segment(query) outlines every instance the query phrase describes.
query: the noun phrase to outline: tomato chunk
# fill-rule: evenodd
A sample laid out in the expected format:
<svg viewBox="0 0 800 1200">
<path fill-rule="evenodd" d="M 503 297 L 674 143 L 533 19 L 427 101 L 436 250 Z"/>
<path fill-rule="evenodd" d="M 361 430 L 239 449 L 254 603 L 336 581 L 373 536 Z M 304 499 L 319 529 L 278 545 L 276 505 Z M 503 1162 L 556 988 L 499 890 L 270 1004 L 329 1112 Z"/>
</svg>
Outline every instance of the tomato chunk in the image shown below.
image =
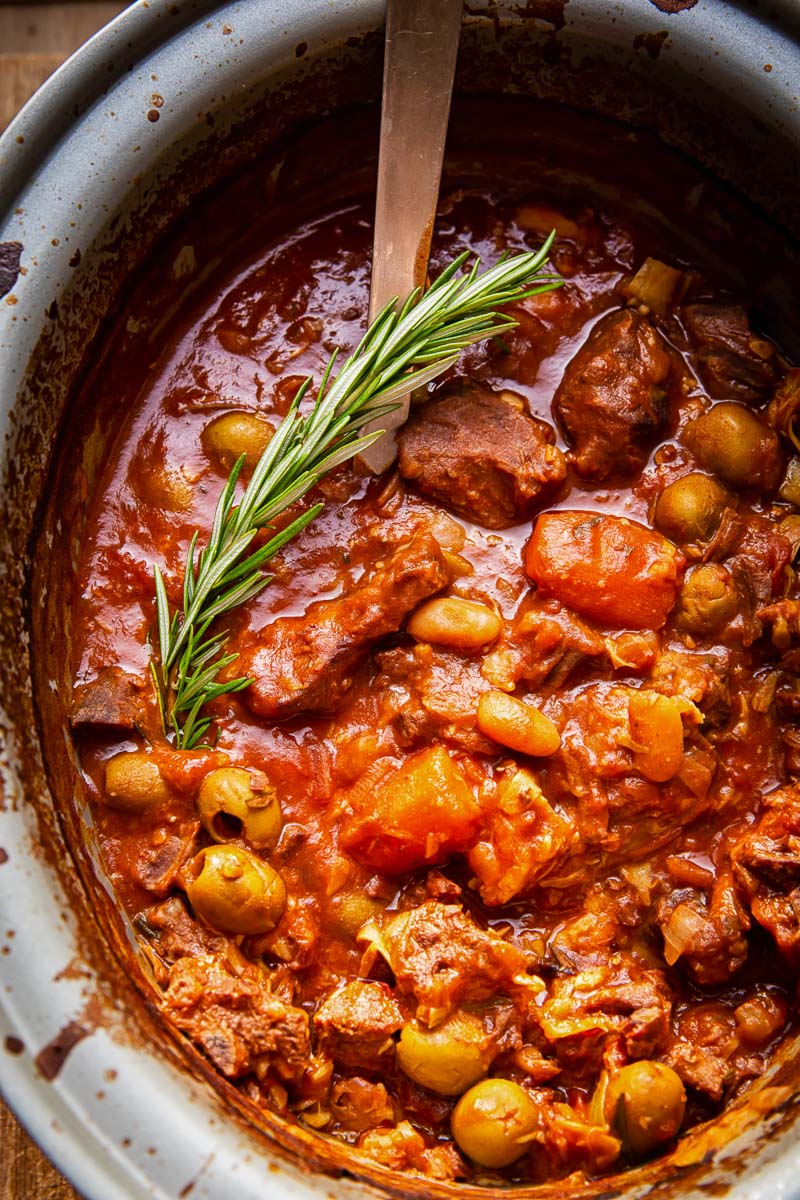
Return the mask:
<svg viewBox="0 0 800 1200">
<path fill-rule="evenodd" d="M 396 874 L 442 862 L 449 854 L 467 849 L 474 838 L 480 821 L 480 808 L 462 772 L 443 747 L 435 746 L 416 753 L 373 792 L 364 795 L 343 830 L 341 844 L 360 861 L 382 872 Z"/>
<path fill-rule="evenodd" d="M 685 560 L 680 551 L 663 536 L 626 518 L 581 511 L 562 511 L 539 515 L 526 549 L 525 563 L 527 574 L 537 585 L 543 595 L 551 595 L 577 612 L 608 625 L 623 627 L 659 629 L 663 626 L 673 605 Z"/>
</svg>

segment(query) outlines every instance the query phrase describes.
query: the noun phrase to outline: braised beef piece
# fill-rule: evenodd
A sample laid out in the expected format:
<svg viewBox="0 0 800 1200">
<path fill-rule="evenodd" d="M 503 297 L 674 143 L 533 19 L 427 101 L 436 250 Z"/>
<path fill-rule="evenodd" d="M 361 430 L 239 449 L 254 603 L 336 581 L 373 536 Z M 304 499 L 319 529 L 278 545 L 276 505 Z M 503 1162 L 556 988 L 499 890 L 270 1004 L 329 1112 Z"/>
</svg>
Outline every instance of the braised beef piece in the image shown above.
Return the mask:
<svg viewBox="0 0 800 1200">
<path fill-rule="evenodd" d="M 389 988 L 383 983 L 364 980 L 354 980 L 339 988 L 322 1001 L 314 1016 L 313 1024 L 322 1044 L 337 1061 L 352 1069 L 375 1070 L 394 1056 L 393 1035 L 401 1030 L 404 1024 L 403 1015 Z"/>
<path fill-rule="evenodd" d="M 672 967 L 679 959 L 698 983 L 704 986 L 725 983 L 745 963 L 748 953 L 747 931 L 751 923 L 735 893 L 730 872 L 726 872 L 717 879 L 707 901 L 701 892 L 689 889 L 675 891 L 660 901 L 657 912 L 657 921 L 664 935 L 666 960 Z"/>
<path fill-rule="evenodd" d="M 137 928 L 147 939 L 152 948 L 165 963 L 172 964 L 181 958 L 223 951 L 228 947 L 228 940 L 224 935 L 216 934 L 195 920 L 189 913 L 185 903 L 180 895 L 172 895 L 167 899 L 149 908 L 136 917 Z"/>
<path fill-rule="evenodd" d="M 229 1078 L 238 1078 L 257 1068 L 262 1077 L 268 1070 L 285 1082 L 299 1082 L 307 1066 L 310 1054 L 309 1021 L 306 1012 L 286 1003 L 271 990 L 269 975 L 259 965 L 249 965 L 234 972 L 220 955 L 204 954 L 179 959 L 173 966 L 164 999 L 164 1011 L 182 1031 L 201 1047 L 218 1069 Z"/>
<path fill-rule="evenodd" d="M 745 310 L 739 306 L 708 303 L 686 305 L 680 313 L 692 345 L 699 375 L 708 394 L 715 399 L 737 400 L 750 404 L 763 402 L 769 397 L 775 385 L 775 368 L 772 362 L 755 351 L 752 346 L 760 344 L 752 332 Z"/>
<path fill-rule="evenodd" d="M 144 888 L 155 896 L 164 897 L 177 882 L 181 869 L 197 849 L 196 839 L 200 829 L 200 821 L 188 819 L 167 828 L 161 827 L 155 830 L 150 842 L 145 844 L 129 866 L 130 875 Z"/>
<path fill-rule="evenodd" d="M 313 603 L 303 616 L 277 619 L 262 632 L 257 647 L 243 653 L 235 666 L 238 673 L 249 675 L 254 681 L 243 695 L 248 705 L 257 715 L 279 720 L 303 713 L 334 714 L 346 698 L 355 674 L 381 638 L 396 631 L 420 602 L 448 585 L 450 577 L 440 547 L 430 534 L 421 534 L 396 548 L 368 579 L 342 598 Z"/>
<path fill-rule="evenodd" d="M 595 325 L 586 341 L 567 366 L 554 398 L 554 413 L 571 440 L 576 470 L 585 478 L 600 481 L 611 475 L 629 476 L 641 470 L 658 438 L 665 431 L 670 411 L 670 386 L 673 362 L 667 343 L 647 319 L 630 310 L 610 312 Z"/>
<path fill-rule="evenodd" d="M 70 714 L 70 725 L 75 730 L 90 727 L 96 727 L 108 730 L 129 732 L 146 727 L 146 700 L 150 685 L 138 676 L 125 671 L 118 667 L 105 667 L 100 670 L 93 681 L 75 686 Z"/>
<path fill-rule="evenodd" d="M 731 854 L 734 876 L 741 895 L 756 921 L 772 935 L 782 953 L 795 965 L 800 965 L 800 793 L 796 787 L 785 787 L 765 797 L 763 812 L 757 824 L 734 845 Z"/>
<path fill-rule="evenodd" d="M 424 494 L 470 520 L 489 528 L 501 529 L 532 514 L 544 495 L 565 478 L 563 454 L 552 444 L 552 431 L 544 422 L 536 421 L 493 390 L 461 380 L 453 390 L 441 394 L 414 412 L 398 436 L 400 474 Z"/>
</svg>

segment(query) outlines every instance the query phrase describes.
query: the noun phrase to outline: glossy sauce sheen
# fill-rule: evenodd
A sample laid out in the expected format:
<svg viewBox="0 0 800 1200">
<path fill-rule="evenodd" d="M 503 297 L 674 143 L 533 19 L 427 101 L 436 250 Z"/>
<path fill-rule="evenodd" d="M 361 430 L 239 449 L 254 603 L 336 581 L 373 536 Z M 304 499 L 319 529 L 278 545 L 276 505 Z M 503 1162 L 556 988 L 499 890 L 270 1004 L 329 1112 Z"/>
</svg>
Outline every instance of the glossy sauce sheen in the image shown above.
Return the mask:
<svg viewBox="0 0 800 1200">
<path fill-rule="evenodd" d="M 773 837 L 800 871 L 790 831 L 796 758 L 791 705 L 793 633 L 769 639 L 778 619 L 755 615 L 794 591 L 791 545 L 777 527 L 795 509 L 776 494 L 727 486 L 733 532 L 673 550 L 674 580 L 667 602 L 640 608 L 624 576 L 610 620 L 583 598 L 595 585 L 585 521 L 560 550 L 530 541 L 537 512 L 589 513 L 636 522 L 632 539 L 622 533 L 622 571 L 633 571 L 641 527 L 654 528 L 654 506 L 667 484 L 703 467 L 682 440 L 685 426 L 726 395 L 709 395 L 683 313 L 687 305 L 742 303 L 672 233 L 680 214 L 635 216 L 636 200 L 564 185 L 536 192 L 536 171 L 515 171 L 520 182 L 447 187 L 434 233 L 431 276 L 465 248 L 490 265 L 501 254 L 537 246 L 552 222 L 560 229 L 551 258 L 566 286 L 515 307 L 517 330 L 470 350 L 431 394 L 448 397 L 468 379 L 548 425 L 552 441 L 567 455 L 567 477 L 516 523 L 495 530 L 448 511 L 393 474 L 375 481 L 347 467 L 320 484 L 324 513 L 273 562 L 270 587 L 229 620 L 230 645 L 247 663 L 274 619 L 304 615 L 310 602 L 346 596 L 415 535 L 428 534 L 462 563 L 443 595 L 477 601 L 501 617 L 500 639 L 469 653 L 414 639 L 401 627 L 375 644 L 335 714 L 257 718 L 242 696 L 224 697 L 213 710 L 219 737 L 214 751 L 180 753 L 161 742 L 147 675 L 154 620 L 152 564 L 161 563 L 174 605 L 190 535 L 207 531 L 227 471 L 202 445 L 209 421 L 229 410 L 257 413 L 276 425 L 306 373 L 318 381 L 334 346 L 348 353 L 362 335 L 368 302 L 371 201 L 341 201 L 280 230 L 255 224 L 247 239 L 217 198 L 212 217 L 234 222 L 236 257 L 209 265 L 142 347 L 140 371 L 125 378 L 108 350 L 86 393 L 123 414 L 81 551 L 74 611 L 76 696 L 112 666 L 138 678 L 143 720 L 131 731 L 77 720 L 75 732 L 107 871 L 166 992 L 165 1010 L 253 1103 L 351 1143 L 369 1161 L 439 1179 L 522 1182 L 614 1172 L 641 1156 L 593 1095 L 626 1064 L 647 1060 L 670 1065 L 687 1090 L 683 1128 L 711 1116 L 758 1075 L 793 1020 L 796 942 L 757 906 L 766 888 L 788 896 L 790 884 L 746 883 L 746 865 L 731 873 L 731 853 L 761 820 L 763 797 L 788 784 Z M 629 282 L 650 254 L 680 269 L 682 294 L 652 321 L 670 354 L 669 410 L 643 452 L 643 469 L 594 481 L 577 473 L 564 423 L 554 419 L 553 398 L 569 364 L 608 312 L 632 307 Z M 287 910 L 274 932 L 228 938 L 195 920 L 186 904 L 187 862 L 210 840 L 197 821 L 197 789 L 210 770 L 225 765 L 258 769 L 278 794 L 284 824 L 277 846 L 264 854 L 287 886 Z M 539 1123 L 508 1165 L 494 1166 L 451 1141 L 450 1122 L 455 1100 L 410 1078 L 394 1055 L 400 1029 L 414 1020 L 437 1027 L 455 1011 L 482 1022 L 487 1074 L 520 1085 L 534 1101 Z M 509 751 L 476 724 L 480 697 L 491 690 L 511 693 L 550 718 L 560 735 L 560 749 L 542 758 Z M 737 608 L 722 627 L 701 635 L 681 625 L 679 584 L 702 560 L 724 565 L 737 581 Z M 145 813 L 119 812 L 104 800 L 104 765 L 117 752 L 151 747 L 170 796 Z M 395 845 L 374 849 L 411 792 L 397 784 L 422 760 L 448 813 L 411 813 L 417 839 L 405 861 Z M 266 992 L 311 1026 L 303 1067 L 280 1040 L 267 1046 L 240 1017 L 257 1017 Z M 417 979 L 402 948 L 375 950 L 375 935 L 406 913 L 430 914 L 436 952 Z M 366 976 L 387 1013 L 331 1018 L 329 999 Z M 485 966 L 464 925 L 448 933 L 451 914 L 513 947 L 524 967 Z M 789 365 L 763 337 L 758 343 L 778 386 Z M 672 160 L 649 151 L 641 171 L 669 172 Z M 437 971 L 447 977 L 430 1012 Z M 764 417 L 767 393 L 748 405 Z M 438 849 L 425 838 L 444 822 Z"/>
</svg>

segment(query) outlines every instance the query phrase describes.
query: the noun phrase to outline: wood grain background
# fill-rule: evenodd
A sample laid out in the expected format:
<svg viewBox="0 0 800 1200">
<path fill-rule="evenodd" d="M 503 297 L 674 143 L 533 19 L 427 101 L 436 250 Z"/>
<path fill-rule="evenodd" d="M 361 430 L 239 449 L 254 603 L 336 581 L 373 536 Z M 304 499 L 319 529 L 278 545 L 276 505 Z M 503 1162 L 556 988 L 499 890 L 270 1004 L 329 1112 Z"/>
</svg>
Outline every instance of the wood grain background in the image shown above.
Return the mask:
<svg viewBox="0 0 800 1200">
<path fill-rule="evenodd" d="M 76 49 L 94 33 L 126 7 L 125 3 L 104 0 L 54 4 L 7 4 L 0 1 L 0 132 L 4 129 L 19 109 L 44 80 Z M 0 1101 L 0 1200 L 80 1200 L 78 1194 L 50 1164 Z"/>
</svg>

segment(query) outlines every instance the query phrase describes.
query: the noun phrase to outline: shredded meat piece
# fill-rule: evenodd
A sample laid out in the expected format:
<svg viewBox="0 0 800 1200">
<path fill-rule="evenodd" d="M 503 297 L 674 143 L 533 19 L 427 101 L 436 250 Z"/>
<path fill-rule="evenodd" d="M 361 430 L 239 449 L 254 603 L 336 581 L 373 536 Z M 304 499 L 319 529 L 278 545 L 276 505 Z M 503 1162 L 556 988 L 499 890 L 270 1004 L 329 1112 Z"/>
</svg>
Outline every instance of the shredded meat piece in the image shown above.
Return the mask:
<svg viewBox="0 0 800 1200">
<path fill-rule="evenodd" d="M 540 1088 L 533 1093 L 540 1114 L 541 1132 L 531 1147 L 531 1173 L 535 1179 L 538 1173 L 543 1178 L 557 1178 L 581 1170 L 591 1176 L 608 1169 L 620 1156 L 621 1144 L 618 1138 L 607 1129 L 587 1121 L 572 1107 L 555 1099 L 551 1090 Z"/>
<path fill-rule="evenodd" d="M 748 944 L 746 935 L 750 922 L 734 891 L 730 874 L 726 873 L 717 880 L 707 903 L 701 893 L 690 890 L 673 893 L 659 902 L 657 919 L 664 936 L 666 961 L 672 967 L 680 958 L 699 984 L 706 986 L 723 983 L 736 973 L 748 957 Z"/>
<path fill-rule="evenodd" d="M 702 652 L 670 649 L 661 654 L 647 680 L 647 686 L 667 696 L 679 697 L 697 706 L 703 712 L 704 724 L 712 727 L 724 724 L 729 719 L 731 708 L 731 689 L 730 676 L 731 652 L 722 648 Z"/>
<path fill-rule="evenodd" d="M 587 1060 L 596 1066 L 608 1037 L 620 1042 L 629 1059 L 651 1058 L 659 1054 L 669 1039 L 672 993 L 662 972 L 641 967 L 630 955 L 611 953 L 605 965 L 588 968 L 572 976 L 557 978 L 550 987 L 547 1000 L 537 1013 L 543 1035 L 554 1044 L 559 1061 L 576 1065 Z"/>
<path fill-rule="evenodd" d="M 488 527 L 500 529 L 533 514 L 543 495 L 564 479 L 566 470 L 562 453 L 553 445 L 552 429 L 543 422 L 533 419 L 489 389 L 461 380 L 455 390 L 433 399 L 413 413 L 398 435 L 400 474 L 416 484 L 421 492 L 471 520 Z"/>
<path fill-rule="evenodd" d="M 771 793 L 764 799 L 764 810 L 755 827 L 736 842 L 731 851 L 734 878 L 742 898 L 757 922 L 769 931 L 781 951 L 794 966 L 800 964 L 800 788 L 786 787 Z"/>
<path fill-rule="evenodd" d="M 792 645 L 796 645 L 800 639 L 800 601 L 793 599 L 783 599 L 756 611 L 756 618 L 766 626 L 773 644 L 777 650 L 783 652 L 789 650 Z"/>
<path fill-rule="evenodd" d="M 459 1178 L 466 1178 L 469 1173 L 462 1158 L 452 1144 L 444 1144 L 428 1147 L 424 1139 L 409 1122 L 404 1121 L 392 1129 L 372 1130 L 362 1135 L 357 1145 L 360 1152 L 382 1165 L 396 1171 L 422 1175 L 435 1180 L 447 1181 Z"/>
<path fill-rule="evenodd" d="M 537 600 L 533 598 L 524 603 L 510 630 L 498 646 L 485 657 L 481 669 L 483 675 L 492 686 L 510 691 L 521 679 L 534 689 L 546 681 L 553 687 L 561 686 L 583 659 L 600 657 L 606 651 L 603 640 L 572 612 L 556 600 Z"/>
<path fill-rule="evenodd" d="M 532 775 L 527 770 L 517 770 L 499 784 L 496 797 L 496 807 L 485 814 L 482 836 L 469 852 L 468 861 L 478 880 L 483 901 L 490 905 L 504 904 L 539 883 L 546 882 L 548 874 L 558 867 L 579 841 L 577 830 L 551 807 Z"/>
<path fill-rule="evenodd" d="M 297 1083 L 302 1077 L 310 1057 L 309 1021 L 305 1011 L 287 1004 L 271 991 L 269 975 L 255 963 L 235 971 L 218 955 L 205 954 L 179 959 L 173 966 L 164 999 L 165 1012 L 177 1026 L 202 1048 L 217 1068 L 227 1077 L 235 1079 L 255 1070 L 261 1077 L 272 1071 L 284 1082 Z"/>
<path fill-rule="evenodd" d="M 302 712 L 330 714 L 336 712 L 348 694 L 356 674 L 380 638 L 397 631 L 407 616 L 423 600 L 445 587 L 450 578 L 440 547 L 429 534 L 420 534 L 401 546 L 352 592 L 338 599 L 313 603 L 302 617 L 277 618 L 261 633 L 257 647 L 244 652 L 236 664 L 237 673 L 252 676 L 253 682 L 243 695 L 247 704 L 258 715 L 273 719 L 287 718 Z"/>
<path fill-rule="evenodd" d="M 229 938 L 214 933 L 191 917 L 182 898 L 176 894 L 168 899 L 146 910 L 136 918 L 137 928 L 144 934 L 153 950 L 165 964 L 174 964 L 178 959 L 206 954 L 223 954 L 230 945 Z"/>
<path fill-rule="evenodd" d="M 349 1068 L 375 1070 L 394 1056 L 393 1035 L 402 1028 L 404 1021 L 401 1009 L 386 985 L 378 982 L 357 980 L 345 984 L 322 1001 L 314 1015 L 313 1024 L 321 1042 L 332 1057 Z"/>
<path fill-rule="evenodd" d="M 587 340 L 567 366 L 554 398 L 554 412 L 573 444 L 576 468 L 583 477 L 600 481 L 613 474 L 627 476 L 641 470 L 653 445 L 666 426 L 670 407 L 669 392 L 673 361 L 667 344 L 647 319 L 629 309 L 606 314 L 594 327 Z"/>
<path fill-rule="evenodd" d="M 394 1121 L 394 1110 L 385 1086 L 381 1083 L 372 1082 L 358 1076 L 336 1082 L 332 1087 L 329 1102 L 330 1110 L 336 1124 L 343 1129 L 359 1133 Z"/>
<path fill-rule="evenodd" d="M 759 342 L 753 335 L 745 310 L 739 306 L 708 303 L 686 305 L 681 311 L 681 316 L 693 346 L 699 374 L 708 393 L 713 399 L 738 400 L 748 404 L 760 403 L 767 399 L 775 385 L 775 367 L 771 360 L 756 352 L 753 347 Z"/>
<path fill-rule="evenodd" d="M 523 951 L 491 930 L 483 930 L 460 906 L 427 901 L 414 909 L 390 917 L 379 924 L 373 921 L 364 926 L 357 937 L 365 949 L 361 970 L 366 975 L 379 955 L 389 965 L 401 993 L 414 996 L 418 1002 L 417 1019 L 432 1027 L 442 1023 L 453 1009 L 463 1002 L 485 1000 L 510 989 L 519 994 L 523 988 L 540 989 L 542 982 L 527 973 L 529 959 Z"/>
</svg>

